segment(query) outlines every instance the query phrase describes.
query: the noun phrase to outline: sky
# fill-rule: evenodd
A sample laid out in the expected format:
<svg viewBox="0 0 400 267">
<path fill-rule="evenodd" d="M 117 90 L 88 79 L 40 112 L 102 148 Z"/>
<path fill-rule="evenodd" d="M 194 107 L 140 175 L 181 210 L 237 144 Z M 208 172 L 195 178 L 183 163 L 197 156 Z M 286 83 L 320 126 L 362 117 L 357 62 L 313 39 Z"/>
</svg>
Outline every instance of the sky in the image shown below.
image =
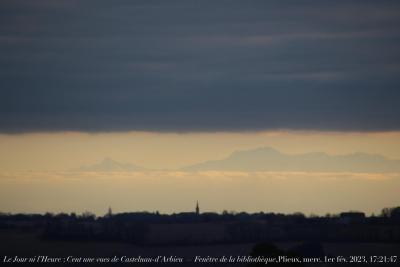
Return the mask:
<svg viewBox="0 0 400 267">
<path fill-rule="evenodd" d="M 92 165 L 108 158 L 123 163 L 131 163 L 145 168 L 158 170 L 169 169 L 175 170 L 190 165 L 209 160 L 216 160 L 225 158 L 233 152 L 264 147 L 270 147 L 287 154 L 296 154 L 318 152 L 324 152 L 330 155 L 342 155 L 362 152 L 382 155 L 389 159 L 400 160 L 400 132 L 359 133 L 347 132 L 271 131 L 263 132 L 229 132 L 207 133 L 167 133 L 145 132 L 97 133 L 68 132 L 52 133 L 6 134 L 0 135 L 0 171 L 59 171 L 72 170 L 87 165 Z"/>
<path fill-rule="evenodd" d="M 400 108 L 397 100 L 400 96 L 399 85 L 400 3 L 396 1 L 245 1 L 226 0 L 214 1 L 122 1 L 112 2 L 106 1 L 44 0 L 34 1 L 6 0 L 1 2 L 0 41 L 0 70 L 1 76 L 0 131 L 5 133 L 71 131 L 104 132 L 139 130 L 161 132 L 190 131 L 245 131 L 283 129 L 345 131 L 377 131 L 400 130 Z"/>
<path fill-rule="evenodd" d="M 398 185 L 398 174 L 344 173 L 263 173 L 201 172 L 197 173 L 183 172 L 179 168 L 205 161 L 223 159 L 235 151 L 271 147 L 287 154 L 321 152 L 331 155 L 345 155 L 360 152 L 380 155 L 393 160 L 400 159 L 400 18 L 400 1 L 318 1 L 304 0 L 296 1 L 176 0 L 166 1 L 156 0 L 114 1 L 40 0 L 34 1 L 2 0 L 0 7 L 0 211 L 20 212 L 77 211 L 91 210 L 100 213 L 111 205 L 117 210 L 157 210 L 168 212 L 190 210 L 198 197 L 208 210 L 219 211 L 223 209 L 256 211 L 269 210 L 288 212 L 326 213 L 354 209 L 377 213 L 382 207 L 399 205 L 400 199 L 394 192 Z M 146 167 L 147 171 L 124 173 L 80 173 L 73 170 L 100 162 L 105 158 Z M 332 187 L 341 189 L 335 194 L 329 194 Z M 288 188 L 285 199 L 281 199 L 283 188 Z"/>
</svg>

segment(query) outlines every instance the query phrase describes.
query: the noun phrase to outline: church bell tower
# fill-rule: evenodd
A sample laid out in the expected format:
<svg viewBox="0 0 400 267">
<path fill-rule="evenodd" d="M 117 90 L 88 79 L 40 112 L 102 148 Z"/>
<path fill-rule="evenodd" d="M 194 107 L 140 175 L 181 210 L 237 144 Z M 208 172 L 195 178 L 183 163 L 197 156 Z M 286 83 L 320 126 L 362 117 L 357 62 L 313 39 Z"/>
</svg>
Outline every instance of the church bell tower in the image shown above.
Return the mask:
<svg viewBox="0 0 400 267">
<path fill-rule="evenodd" d="M 199 215 L 200 214 L 200 210 L 198 201 L 197 200 L 195 211 L 196 215 Z"/>
</svg>

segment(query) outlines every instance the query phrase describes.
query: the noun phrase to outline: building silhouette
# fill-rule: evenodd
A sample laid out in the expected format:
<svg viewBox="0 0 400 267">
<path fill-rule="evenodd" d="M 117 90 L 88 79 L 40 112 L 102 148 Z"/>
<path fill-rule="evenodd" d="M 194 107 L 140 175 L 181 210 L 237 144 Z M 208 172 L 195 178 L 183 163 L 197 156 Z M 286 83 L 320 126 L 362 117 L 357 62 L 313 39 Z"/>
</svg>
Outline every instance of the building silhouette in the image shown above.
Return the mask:
<svg viewBox="0 0 400 267">
<path fill-rule="evenodd" d="M 199 215 L 200 214 L 200 210 L 198 201 L 197 200 L 195 211 L 196 215 Z"/>
<path fill-rule="evenodd" d="M 104 216 L 107 217 L 112 217 L 113 215 L 111 207 L 109 207 L 106 215 Z"/>
</svg>

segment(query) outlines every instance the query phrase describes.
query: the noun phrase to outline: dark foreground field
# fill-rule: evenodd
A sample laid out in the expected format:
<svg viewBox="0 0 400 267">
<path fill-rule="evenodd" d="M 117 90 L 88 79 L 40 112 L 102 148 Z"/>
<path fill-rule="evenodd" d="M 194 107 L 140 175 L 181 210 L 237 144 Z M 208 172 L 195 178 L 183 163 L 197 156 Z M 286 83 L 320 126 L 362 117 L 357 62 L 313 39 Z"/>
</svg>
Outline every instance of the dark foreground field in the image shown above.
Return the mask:
<svg viewBox="0 0 400 267">
<path fill-rule="evenodd" d="M 1 265 L 8 266 L 20 266 L 28 264 L 18 263 L 6 263 L 7 259 L 12 261 L 19 260 L 23 261 L 25 257 L 47 256 L 49 257 L 39 263 L 28 265 L 51 266 L 126 266 L 135 265 L 156 266 L 247 266 L 247 263 L 215 263 L 211 262 L 202 264 L 194 262 L 196 256 L 200 256 L 204 258 L 212 258 L 231 257 L 246 256 L 250 254 L 255 245 L 254 243 L 248 243 L 201 245 L 135 245 L 127 243 L 118 242 L 96 241 L 67 241 L 45 240 L 41 238 L 38 232 L 15 230 L 0 230 L 0 247 Z M 363 243 L 337 242 L 335 243 L 321 243 L 324 255 L 331 257 L 342 256 L 346 258 L 350 256 L 391 256 L 400 254 L 400 243 Z M 130 259 L 137 260 L 149 258 L 166 257 L 157 263 L 140 263 L 137 262 L 113 263 L 106 261 L 115 258 L 120 260 L 124 255 L 127 262 Z M 301 242 L 276 242 L 273 244 L 283 251 L 288 250 L 301 244 Z M 95 262 L 89 263 L 82 263 L 82 258 L 95 258 Z M 51 263 L 53 259 L 58 257 L 71 263 L 62 262 L 56 263 Z M 366 266 L 367 264 L 358 263 L 360 264 L 345 264 L 348 266 Z M 308 266 L 329 266 L 325 262 Z M 371 266 L 388 266 L 388 263 L 374 264 Z M 81 262 L 71 262 L 73 261 L 79 261 L 79 257 Z M 170 261 L 169 264 L 162 261 Z"/>
</svg>

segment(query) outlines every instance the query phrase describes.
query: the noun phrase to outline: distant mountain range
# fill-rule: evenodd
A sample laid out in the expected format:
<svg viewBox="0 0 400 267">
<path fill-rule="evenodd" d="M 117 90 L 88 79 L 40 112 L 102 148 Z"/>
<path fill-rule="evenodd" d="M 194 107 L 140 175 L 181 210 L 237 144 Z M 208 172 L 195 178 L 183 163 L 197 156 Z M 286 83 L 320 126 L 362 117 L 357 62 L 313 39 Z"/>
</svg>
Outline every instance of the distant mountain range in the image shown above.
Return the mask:
<svg viewBox="0 0 400 267">
<path fill-rule="evenodd" d="M 116 161 L 109 158 L 105 158 L 100 162 L 92 165 L 86 166 L 82 166 L 77 169 L 73 170 L 74 171 L 96 171 L 100 172 L 117 171 L 140 171 L 145 170 L 145 168 L 138 166 L 134 164 L 126 163 L 121 163 Z"/>
<path fill-rule="evenodd" d="M 244 171 L 248 172 L 259 171 L 268 171 L 291 172 L 295 171 L 314 172 L 370 172 L 374 173 L 391 172 L 400 172 L 400 160 L 392 160 L 377 154 L 357 153 L 341 155 L 331 155 L 321 152 L 297 154 L 286 154 L 269 147 L 263 147 L 255 149 L 239 151 L 234 152 L 226 158 L 219 160 L 211 160 L 181 168 L 180 171 Z M 122 171 L 137 171 L 150 170 L 131 163 L 121 163 L 106 157 L 105 159 L 100 162 L 92 165 L 80 167 L 72 171 L 97 171 L 101 172 Z"/>
<path fill-rule="evenodd" d="M 182 168 L 182 170 L 189 171 L 206 171 L 210 170 L 227 171 L 291 171 L 334 172 L 400 172 L 400 160 L 391 160 L 377 154 L 357 153 L 342 155 L 329 155 L 323 152 L 299 154 L 285 154 L 269 147 L 263 147 L 255 149 L 234 152 L 225 159 L 217 160 L 212 160 Z"/>
</svg>

